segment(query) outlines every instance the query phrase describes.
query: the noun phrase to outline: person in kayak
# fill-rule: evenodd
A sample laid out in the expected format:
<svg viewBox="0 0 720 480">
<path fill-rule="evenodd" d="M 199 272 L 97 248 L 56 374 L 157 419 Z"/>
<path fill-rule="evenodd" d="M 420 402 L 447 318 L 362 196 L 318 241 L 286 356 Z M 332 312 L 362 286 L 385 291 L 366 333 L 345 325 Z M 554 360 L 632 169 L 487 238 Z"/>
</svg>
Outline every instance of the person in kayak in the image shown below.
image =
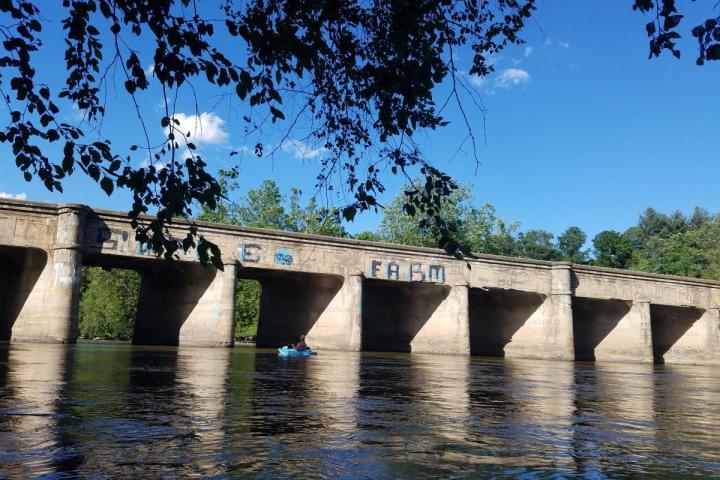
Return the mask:
<svg viewBox="0 0 720 480">
<path fill-rule="evenodd" d="M 301 335 L 300 337 L 300 341 L 295 345 L 293 345 L 293 348 L 298 351 L 303 351 L 310 350 L 309 346 L 306 344 L 305 339 L 305 335 Z"/>
</svg>

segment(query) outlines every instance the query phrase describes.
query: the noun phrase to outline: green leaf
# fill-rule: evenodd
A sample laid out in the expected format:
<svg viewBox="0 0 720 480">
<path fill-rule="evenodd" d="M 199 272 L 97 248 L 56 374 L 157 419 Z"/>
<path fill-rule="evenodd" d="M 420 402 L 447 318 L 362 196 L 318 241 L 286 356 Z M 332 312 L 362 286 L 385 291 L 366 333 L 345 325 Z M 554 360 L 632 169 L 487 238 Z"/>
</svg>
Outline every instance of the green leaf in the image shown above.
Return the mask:
<svg viewBox="0 0 720 480">
<path fill-rule="evenodd" d="M 654 21 L 652 21 L 648 23 L 647 22 L 646 27 L 647 35 L 650 37 L 654 35 L 656 32 L 656 25 Z"/>
<path fill-rule="evenodd" d="M 100 185 L 103 191 L 109 196 L 112 194 L 114 188 L 114 184 L 112 180 L 111 179 L 107 177 L 103 177 L 100 182 Z"/>
<path fill-rule="evenodd" d="M 663 26 L 665 30 L 669 30 L 676 27 L 680 22 L 683 17 L 683 15 L 671 15 L 666 17 L 665 17 Z"/>
<path fill-rule="evenodd" d="M 706 53 L 706 58 L 709 60 L 720 60 L 720 44 L 714 44 L 707 48 Z"/>
<path fill-rule="evenodd" d="M 270 106 L 270 110 L 273 117 L 273 122 L 277 118 L 284 120 L 285 118 L 283 112 L 273 106 Z"/>
<path fill-rule="evenodd" d="M 112 161 L 109 167 L 109 170 L 113 172 L 117 171 L 120 167 L 121 165 L 121 161 L 118 159 L 116 159 Z"/>
<path fill-rule="evenodd" d="M 62 167 L 64 171 L 68 172 L 72 171 L 72 169 L 74 165 L 74 159 L 72 155 L 68 156 L 64 156 L 62 163 Z"/>
</svg>

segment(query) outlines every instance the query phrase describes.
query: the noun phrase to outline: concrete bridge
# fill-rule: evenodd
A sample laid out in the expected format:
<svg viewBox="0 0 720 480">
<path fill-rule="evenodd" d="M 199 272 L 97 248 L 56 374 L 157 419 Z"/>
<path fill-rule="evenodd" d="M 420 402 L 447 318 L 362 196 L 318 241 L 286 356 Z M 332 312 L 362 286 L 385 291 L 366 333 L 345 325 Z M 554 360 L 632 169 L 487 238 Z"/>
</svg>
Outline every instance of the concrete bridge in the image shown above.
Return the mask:
<svg viewBox="0 0 720 480">
<path fill-rule="evenodd" d="M 142 277 L 133 341 L 137 344 L 231 346 L 233 342 L 236 279 L 256 279 L 263 285 L 257 346 L 278 346 L 307 332 L 308 342 L 317 349 L 372 350 L 573 360 L 720 364 L 720 282 L 642 273 L 553 262 L 483 255 L 471 260 L 454 260 L 439 250 L 324 237 L 216 224 L 201 224 L 202 233 L 222 248 L 225 271 L 201 267 L 192 252 L 170 267 L 137 244 L 124 213 L 94 210 L 81 205 L 59 205 L 2 199 L 0 203 L 0 340 L 69 343 L 76 340 L 80 273 L 82 265 L 135 269 Z M 179 221 L 170 231 L 185 236 L 185 224 Z"/>
</svg>

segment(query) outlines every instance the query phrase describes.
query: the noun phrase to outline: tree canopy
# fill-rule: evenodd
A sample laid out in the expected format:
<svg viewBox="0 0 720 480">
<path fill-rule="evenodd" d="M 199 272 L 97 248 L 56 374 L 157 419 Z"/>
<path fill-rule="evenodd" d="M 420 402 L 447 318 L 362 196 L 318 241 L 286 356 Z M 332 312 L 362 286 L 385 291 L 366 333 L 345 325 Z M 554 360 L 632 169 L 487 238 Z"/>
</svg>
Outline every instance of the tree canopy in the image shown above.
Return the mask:
<svg viewBox="0 0 720 480">
<path fill-rule="evenodd" d="M 95 339 L 131 340 L 132 336 L 140 285 L 140 275 L 133 271 L 117 269 L 109 271 L 96 267 L 83 267 L 79 316 L 79 337 Z"/>
<path fill-rule="evenodd" d="M 523 40 L 519 36 L 536 6 L 535 0 L 300 1 L 278 0 L 220 1 L 217 10 L 190 0 L 64 0 L 62 4 L 66 73 L 60 84 L 38 73 L 37 62 L 51 24 L 43 14 L 48 2 L 0 0 L 3 40 L 0 55 L 0 91 L 8 111 L 0 142 L 10 144 L 16 164 L 28 181 L 38 179 L 50 190 L 62 190 L 65 179 L 77 171 L 91 178 L 109 195 L 118 189 L 130 190 L 133 200 L 128 212 L 138 239 L 170 259 L 180 249 L 197 248 L 200 259 L 222 268 L 219 249 L 201 236 L 194 225 L 182 239 L 171 237 L 166 227 L 177 216 L 192 217 L 195 202 L 214 210 L 222 200 L 222 186 L 211 173 L 173 109 L 179 95 L 192 95 L 192 82 L 202 82 L 239 99 L 248 133 L 266 122 L 282 124 L 289 131 L 301 117 L 315 125 L 308 137 L 316 140 L 323 152 L 317 174 L 317 188 L 346 190 L 348 201 L 338 207 L 345 220 L 377 206 L 388 174 L 415 180 L 403 192 L 402 209 L 420 220 L 443 248 L 456 253 L 460 246 L 439 210 L 458 187 L 451 178 L 431 164 L 413 138 L 419 133 L 448 125 L 442 111 L 452 101 L 461 112 L 474 150 L 475 138 L 462 104 L 464 84 L 455 52 L 464 47 L 473 53 L 467 73 L 483 77 L 494 69 L 490 57 Z M 105 115 L 107 90 L 123 89 L 145 133 L 126 151 L 120 150 L 105 136 L 95 134 Z M 674 0 L 633 0 L 633 8 L 656 16 L 647 26 L 652 57 L 666 50 L 679 57 L 676 41 L 682 18 Z M 711 18 L 691 29 L 699 44 L 698 64 L 720 58 L 719 18 Z M 154 83 L 163 91 L 162 114 L 153 119 L 139 108 L 138 95 Z M 88 129 L 64 122 L 59 112 L 73 108 L 82 112 Z M 449 84 L 449 94 L 438 102 L 433 93 L 441 83 Z M 285 118 L 290 103 L 301 106 L 294 117 Z M 152 134 L 147 125 L 162 126 L 162 139 Z M 260 137 L 254 150 L 261 156 L 266 147 Z M 120 85 L 115 85 L 110 71 L 121 71 Z M 138 157 L 151 159 L 149 166 L 136 166 Z M 56 147 L 63 154 L 57 159 L 47 151 Z M 142 66 L 153 60 L 152 75 Z"/>
</svg>

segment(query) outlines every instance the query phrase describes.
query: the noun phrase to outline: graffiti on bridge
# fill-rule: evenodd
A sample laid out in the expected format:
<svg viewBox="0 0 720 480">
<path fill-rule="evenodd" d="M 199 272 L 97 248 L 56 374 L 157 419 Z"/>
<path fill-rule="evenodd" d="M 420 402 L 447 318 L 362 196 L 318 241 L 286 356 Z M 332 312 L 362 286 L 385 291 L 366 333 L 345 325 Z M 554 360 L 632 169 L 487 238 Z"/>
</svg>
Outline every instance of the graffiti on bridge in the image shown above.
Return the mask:
<svg viewBox="0 0 720 480">
<path fill-rule="evenodd" d="M 260 263 L 263 249 L 261 245 L 254 243 L 244 243 L 239 250 L 239 258 L 241 263 Z M 272 256 L 274 263 L 281 265 L 289 266 L 293 264 L 294 260 L 294 256 L 291 250 L 284 248 L 276 248 Z"/>
<path fill-rule="evenodd" d="M 373 278 L 389 280 L 405 280 L 411 282 L 420 282 L 445 283 L 445 269 L 443 265 L 431 264 L 427 265 L 420 263 L 410 262 L 406 264 L 393 260 L 370 260 L 369 273 L 369 277 Z"/>
</svg>

